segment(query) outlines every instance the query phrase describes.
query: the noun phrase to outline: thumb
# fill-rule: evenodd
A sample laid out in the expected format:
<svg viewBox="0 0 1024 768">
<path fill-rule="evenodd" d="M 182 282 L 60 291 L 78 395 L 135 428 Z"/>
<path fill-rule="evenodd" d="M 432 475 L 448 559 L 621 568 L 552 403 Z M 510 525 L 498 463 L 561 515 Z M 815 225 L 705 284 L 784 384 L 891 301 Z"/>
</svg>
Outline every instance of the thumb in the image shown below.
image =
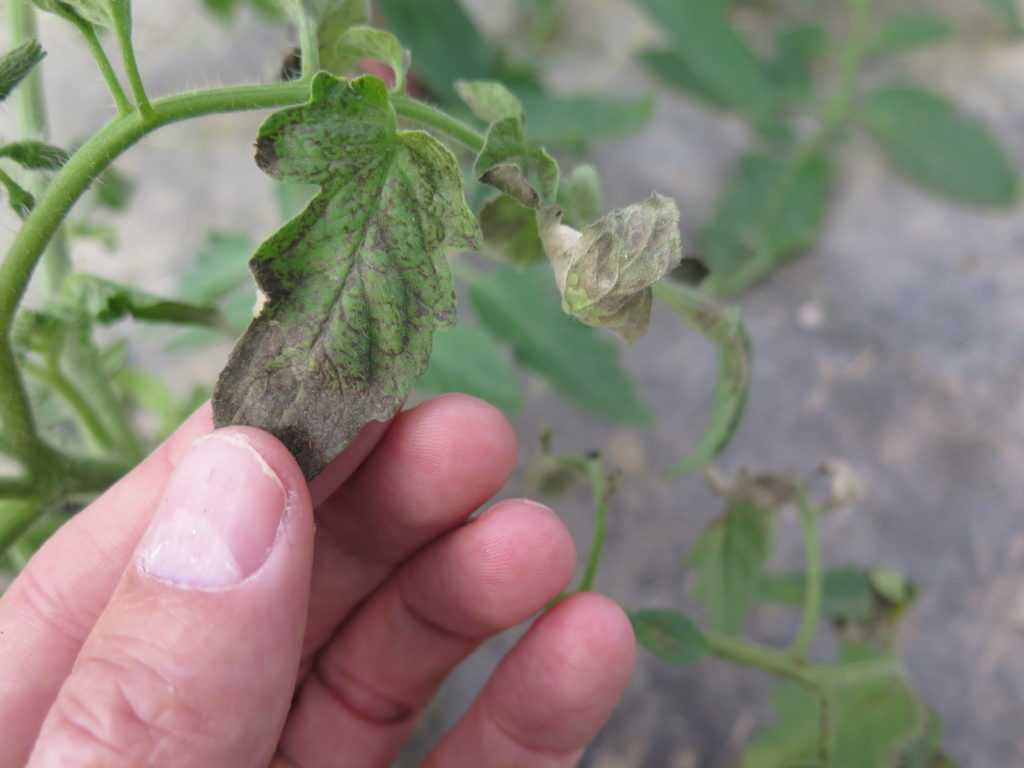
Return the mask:
<svg viewBox="0 0 1024 768">
<path fill-rule="evenodd" d="M 293 695 L 305 623 L 312 557 L 313 523 L 307 487 L 295 462 L 284 447 L 270 435 L 251 428 L 231 427 L 199 439 L 173 471 L 157 511 L 106 609 L 95 624 L 45 720 L 28 766 L 102 766 L 112 768 L 144 765 L 221 767 L 267 765 L 271 760 Z"/>
</svg>

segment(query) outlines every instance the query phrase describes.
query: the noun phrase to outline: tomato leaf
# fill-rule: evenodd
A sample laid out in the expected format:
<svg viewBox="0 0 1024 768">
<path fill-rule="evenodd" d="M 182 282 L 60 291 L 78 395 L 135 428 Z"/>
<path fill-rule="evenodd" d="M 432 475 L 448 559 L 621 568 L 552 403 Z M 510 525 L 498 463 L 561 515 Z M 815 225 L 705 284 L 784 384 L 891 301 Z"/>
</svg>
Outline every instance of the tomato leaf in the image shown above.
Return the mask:
<svg viewBox="0 0 1024 768">
<path fill-rule="evenodd" d="M 658 657 L 675 664 L 684 664 L 693 662 L 709 654 L 710 649 L 706 639 L 691 619 L 678 611 L 655 609 L 645 609 L 628 612 L 638 643 Z"/>
<path fill-rule="evenodd" d="M 6 157 L 30 170 L 59 170 L 70 157 L 69 153 L 58 147 L 43 142 L 32 140 L 24 140 L 0 146 L 0 157 Z"/>
<path fill-rule="evenodd" d="M 891 85 L 879 89 L 869 96 L 859 110 L 859 117 L 874 135 L 892 165 L 903 174 L 931 191 L 959 201 L 987 207 L 1010 207 L 1018 201 L 1020 188 L 1019 178 L 1005 151 L 986 126 L 959 112 L 954 104 L 939 95 L 916 87 Z"/>
<path fill-rule="evenodd" d="M 413 383 L 427 368 L 434 329 L 453 326 L 457 308 L 445 249 L 477 247 L 478 226 L 463 197 L 461 175 L 454 157 L 437 141 L 422 131 L 399 131 L 384 81 L 369 76 L 349 83 L 322 72 L 313 79 L 310 102 L 275 113 L 261 127 L 257 142 L 257 164 L 278 180 L 320 184 L 321 190 L 301 213 L 261 245 L 250 263 L 257 282 L 268 299 L 237 345 L 218 382 L 213 402 L 216 424 L 243 423 L 269 430 L 288 446 L 310 479 L 347 446 L 367 421 L 389 419 L 400 407 Z"/>
<path fill-rule="evenodd" d="M 438 331 L 434 336 L 433 350 L 427 371 L 417 383 L 417 387 L 425 391 L 437 393 L 458 392 L 479 397 L 506 411 L 515 411 L 521 408 L 522 396 L 515 372 L 507 356 L 493 335 L 482 329 L 460 325 L 453 329 Z"/>
<path fill-rule="evenodd" d="M 29 40 L 0 56 L 0 101 L 5 100 L 13 90 L 32 70 L 46 55 L 36 40 Z"/>
</svg>

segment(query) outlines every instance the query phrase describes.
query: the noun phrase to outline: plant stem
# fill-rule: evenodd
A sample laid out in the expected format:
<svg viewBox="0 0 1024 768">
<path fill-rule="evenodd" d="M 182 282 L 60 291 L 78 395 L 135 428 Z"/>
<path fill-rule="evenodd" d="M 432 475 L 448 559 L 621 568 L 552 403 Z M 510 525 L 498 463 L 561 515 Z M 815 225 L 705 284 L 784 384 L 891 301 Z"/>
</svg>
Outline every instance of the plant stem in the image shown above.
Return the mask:
<svg viewBox="0 0 1024 768">
<path fill-rule="evenodd" d="M 299 30 L 301 65 L 301 80 L 308 81 L 320 70 L 318 31 L 313 19 L 308 12 L 302 12 L 298 26 Z"/>
<path fill-rule="evenodd" d="M 95 28 L 85 20 L 71 20 L 76 25 L 86 42 L 96 62 L 112 96 L 119 114 L 124 115 L 131 111 L 131 104 L 98 38 Z"/>
<path fill-rule="evenodd" d="M 401 116 L 425 126 L 436 129 L 474 152 L 478 153 L 483 149 L 485 141 L 484 136 L 470 126 L 429 105 L 406 96 L 394 95 L 391 101 L 397 113 Z"/>
<path fill-rule="evenodd" d="M 49 358 L 45 367 L 23 362 L 22 369 L 49 385 L 64 398 L 74 413 L 84 433 L 94 446 L 104 451 L 111 451 L 116 446 L 102 420 L 85 397 L 63 373 L 55 359 Z"/>
<path fill-rule="evenodd" d="M 35 504 L 29 501 L 2 500 L 0 504 L 0 558 L 23 535 L 32 527 L 41 516 L 38 511 Z"/>
<path fill-rule="evenodd" d="M 705 631 L 704 634 L 714 655 L 723 659 L 764 670 L 816 691 L 830 690 L 885 679 L 902 674 L 902 668 L 897 659 L 883 658 L 839 664 L 825 664 L 796 660 L 787 651 L 744 640 L 718 632 Z"/>
<path fill-rule="evenodd" d="M 22 139 L 49 140 L 49 132 L 42 77 L 42 68 L 37 66 L 20 85 L 13 95 L 14 105 L 18 120 L 18 133 Z M 42 265 L 46 293 L 52 296 L 58 292 L 71 268 L 66 239 L 62 229 L 58 229 L 58 234 L 44 253 Z M 37 37 L 35 8 L 27 2 L 9 2 L 8 7 L 8 19 L 10 27 L 12 46 Z M 46 177 L 40 171 L 30 175 L 29 191 L 37 198 L 42 194 L 46 184 Z"/>
<path fill-rule="evenodd" d="M 819 696 L 819 759 L 823 768 L 829 768 L 834 754 L 834 745 L 835 729 L 834 725 L 835 713 L 835 694 L 831 691 L 824 691 Z"/>
<path fill-rule="evenodd" d="M 582 592 L 590 591 L 593 587 L 599 567 L 606 536 L 608 509 L 608 491 L 605 477 L 600 459 L 594 458 L 587 458 L 585 466 L 591 484 L 595 506 L 595 526 L 588 558 L 584 573 L 577 591 Z"/>
<path fill-rule="evenodd" d="M 134 98 L 143 118 L 147 120 L 152 118 L 153 111 L 140 74 L 131 37 L 131 26 L 130 19 L 115 25 L 115 30 L 122 56 L 125 70 Z"/>
<path fill-rule="evenodd" d="M 827 142 L 848 116 L 853 99 L 854 91 L 867 48 L 870 32 L 869 19 L 873 0 L 848 0 L 851 7 L 850 32 L 843 50 L 838 78 L 834 89 L 822 112 L 822 122 L 818 134 L 818 141 Z"/>
<path fill-rule="evenodd" d="M 795 639 L 789 650 L 790 654 L 799 660 L 805 658 L 816 631 L 822 600 L 822 571 L 820 545 L 818 530 L 819 512 L 810 503 L 805 490 L 801 487 L 798 491 L 798 499 L 797 503 L 805 549 L 805 587 L 801 622 Z"/>
</svg>

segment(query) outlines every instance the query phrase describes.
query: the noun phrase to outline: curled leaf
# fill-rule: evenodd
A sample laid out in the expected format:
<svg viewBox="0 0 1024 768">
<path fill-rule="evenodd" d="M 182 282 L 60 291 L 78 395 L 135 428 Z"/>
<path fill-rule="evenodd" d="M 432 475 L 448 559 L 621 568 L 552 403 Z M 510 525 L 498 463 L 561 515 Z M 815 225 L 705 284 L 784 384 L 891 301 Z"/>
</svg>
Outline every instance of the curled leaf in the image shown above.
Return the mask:
<svg viewBox="0 0 1024 768">
<path fill-rule="evenodd" d="M 6 157 L 31 170 L 58 170 L 66 163 L 70 156 L 68 152 L 58 147 L 43 142 L 32 140 L 24 140 L 0 146 L 0 157 Z"/>
<path fill-rule="evenodd" d="M 385 63 L 393 70 L 395 77 L 395 92 L 404 92 L 406 75 L 409 65 L 409 54 L 396 37 L 389 32 L 368 27 L 358 26 L 349 29 L 343 33 L 334 45 L 332 55 L 343 61 L 367 58 Z"/>
<path fill-rule="evenodd" d="M 456 311 L 453 284 L 446 258 L 446 248 L 476 247 L 477 224 L 463 197 L 461 176 L 454 156 L 436 140 L 422 131 L 398 131 L 385 83 L 371 76 L 347 82 L 322 72 L 313 79 L 310 102 L 274 113 L 261 127 L 257 142 L 257 164 L 276 180 L 319 184 L 320 190 L 305 209 L 259 247 L 250 265 L 267 301 L 238 344 L 218 382 L 214 396 L 215 424 L 250 424 L 274 433 L 291 450 L 309 479 L 342 451 L 369 420 L 387 420 L 399 409 L 415 379 L 426 370 L 434 329 L 452 326 Z"/>
<path fill-rule="evenodd" d="M 541 238 L 554 270 L 556 280 L 563 297 L 563 310 L 585 323 L 607 327 L 631 343 L 645 333 L 649 322 L 652 299 L 650 287 L 678 264 L 681 258 L 681 246 L 678 228 L 679 213 L 674 201 L 654 192 L 647 200 L 611 212 L 580 232 L 560 223 L 560 209 L 546 209 L 537 213 Z"/>
<path fill-rule="evenodd" d="M 559 185 L 559 169 L 557 164 L 542 148 L 530 147 L 526 142 L 521 116 L 504 118 L 492 124 L 487 133 L 484 148 L 476 159 L 474 170 L 480 181 L 505 193 L 527 208 L 549 207 L 555 204 Z"/>
</svg>

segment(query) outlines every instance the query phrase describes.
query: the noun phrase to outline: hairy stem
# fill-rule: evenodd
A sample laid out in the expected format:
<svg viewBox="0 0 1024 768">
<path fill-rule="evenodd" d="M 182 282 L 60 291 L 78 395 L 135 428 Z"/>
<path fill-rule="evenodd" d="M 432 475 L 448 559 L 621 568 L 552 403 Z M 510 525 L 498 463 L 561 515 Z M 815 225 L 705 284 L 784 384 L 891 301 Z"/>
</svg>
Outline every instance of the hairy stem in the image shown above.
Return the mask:
<svg viewBox="0 0 1024 768">
<path fill-rule="evenodd" d="M 301 59 L 301 79 L 307 81 L 313 77 L 320 68 L 319 57 L 319 44 L 317 26 L 314 20 L 308 12 L 302 12 L 299 23 L 299 31 Z"/>
<path fill-rule="evenodd" d="M 45 141 L 49 140 L 49 129 L 43 89 L 42 68 L 37 65 L 13 94 L 14 106 L 18 121 L 18 132 L 21 138 Z M 52 296 L 59 291 L 71 267 L 66 238 L 61 228 L 43 255 L 42 268 L 46 293 Z M 9 2 L 8 7 L 8 17 L 12 47 L 37 37 L 35 8 L 27 2 Z M 30 175 L 29 190 L 37 199 L 42 194 L 48 179 L 40 171 Z"/>
<path fill-rule="evenodd" d="M 588 458 L 585 463 L 588 478 L 591 484 L 595 506 L 595 526 L 589 554 L 584 573 L 577 591 L 582 593 L 592 589 L 598 571 L 606 537 L 608 510 L 608 488 L 600 459 L 594 458 Z"/>
<path fill-rule="evenodd" d="M 137 105 L 144 119 L 151 119 L 153 111 L 141 77 L 131 37 L 131 30 L 130 19 L 116 25 L 116 34 L 121 51 L 126 75 Z"/>
<path fill-rule="evenodd" d="M 95 60 L 112 96 L 119 114 L 124 115 L 131 111 L 131 104 L 119 80 L 103 47 L 98 38 L 95 28 L 85 20 L 77 19 L 72 19 L 72 23 L 78 28 Z"/>
<path fill-rule="evenodd" d="M 818 526 L 819 512 L 810 503 L 805 491 L 802 487 L 798 492 L 799 496 L 797 503 L 805 549 L 805 587 L 801 622 L 795 639 L 789 650 L 792 655 L 799 659 L 805 658 L 816 631 L 822 600 L 822 568 Z"/>
<path fill-rule="evenodd" d="M 431 106 L 406 96 L 395 95 L 390 99 L 398 115 L 426 127 L 434 129 L 453 139 L 472 151 L 478 153 L 483 149 L 485 138 L 478 131 L 462 122 Z"/>
</svg>

